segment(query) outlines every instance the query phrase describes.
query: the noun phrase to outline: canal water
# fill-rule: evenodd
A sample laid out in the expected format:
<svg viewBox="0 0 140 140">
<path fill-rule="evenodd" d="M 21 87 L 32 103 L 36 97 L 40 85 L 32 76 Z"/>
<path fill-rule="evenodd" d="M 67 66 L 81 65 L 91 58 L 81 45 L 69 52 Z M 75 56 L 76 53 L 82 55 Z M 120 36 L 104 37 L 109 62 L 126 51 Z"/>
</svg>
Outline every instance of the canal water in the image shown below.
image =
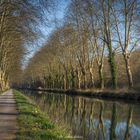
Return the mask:
<svg viewBox="0 0 140 140">
<path fill-rule="evenodd" d="M 110 101 L 99 99 L 82 97 L 74 96 L 70 96 L 62 94 L 50 93 L 44 92 L 46 93 L 28 92 L 26 90 L 25 94 L 34 100 L 44 113 L 48 114 L 49 118 L 55 123 L 63 127 L 69 131 L 75 139 L 82 140 L 140 140 L 140 104 L 133 104 L 116 101 Z"/>
</svg>

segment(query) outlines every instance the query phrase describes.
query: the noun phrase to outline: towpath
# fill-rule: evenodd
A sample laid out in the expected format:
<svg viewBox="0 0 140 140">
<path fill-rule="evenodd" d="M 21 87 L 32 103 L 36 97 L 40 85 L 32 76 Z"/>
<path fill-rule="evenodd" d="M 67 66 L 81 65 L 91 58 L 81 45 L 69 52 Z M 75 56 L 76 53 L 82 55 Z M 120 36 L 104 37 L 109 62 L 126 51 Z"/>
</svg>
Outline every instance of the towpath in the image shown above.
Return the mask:
<svg viewBox="0 0 140 140">
<path fill-rule="evenodd" d="M 16 139 L 16 133 L 18 129 L 17 126 L 17 117 L 18 113 L 16 107 L 16 103 L 13 95 L 13 91 L 11 90 L 7 90 L 9 91 L 5 92 L 1 95 L 0 96 L 0 140 L 12 140 Z"/>
</svg>

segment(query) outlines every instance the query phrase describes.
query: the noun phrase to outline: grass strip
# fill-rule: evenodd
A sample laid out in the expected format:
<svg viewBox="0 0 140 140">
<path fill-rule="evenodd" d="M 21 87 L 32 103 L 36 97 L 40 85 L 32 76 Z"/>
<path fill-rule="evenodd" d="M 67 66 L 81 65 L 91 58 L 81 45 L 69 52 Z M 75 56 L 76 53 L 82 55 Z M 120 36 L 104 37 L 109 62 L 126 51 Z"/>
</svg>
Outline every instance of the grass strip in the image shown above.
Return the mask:
<svg viewBox="0 0 140 140">
<path fill-rule="evenodd" d="M 19 130 L 17 134 L 17 139 L 20 140 L 66 140 L 67 138 L 66 134 L 64 134 L 64 130 L 62 130 L 56 127 L 45 117 L 41 111 L 33 101 L 24 95 L 22 94 L 18 91 L 15 90 L 13 91 L 17 106 L 18 111 L 19 113 L 18 118 L 17 116 Z"/>
</svg>

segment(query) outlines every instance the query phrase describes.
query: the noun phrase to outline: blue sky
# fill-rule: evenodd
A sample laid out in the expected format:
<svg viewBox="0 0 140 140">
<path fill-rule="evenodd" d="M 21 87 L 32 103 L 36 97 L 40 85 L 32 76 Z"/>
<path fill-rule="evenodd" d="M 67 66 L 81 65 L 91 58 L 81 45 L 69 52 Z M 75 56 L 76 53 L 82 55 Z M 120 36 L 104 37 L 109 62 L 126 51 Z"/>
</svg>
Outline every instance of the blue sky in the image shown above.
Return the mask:
<svg viewBox="0 0 140 140">
<path fill-rule="evenodd" d="M 58 26 L 63 24 L 63 20 L 67 6 L 68 6 L 70 0 L 59 0 L 56 4 L 56 6 L 50 11 L 52 12 L 45 15 L 44 15 L 48 19 L 43 25 L 41 21 L 39 25 L 38 23 L 38 28 L 41 30 L 42 34 L 42 35 L 38 37 L 39 38 L 32 43 L 28 44 L 26 44 L 26 47 L 29 53 L 28 52 L 26 56 L 25 54 L 25 58 L 23 62 L 23 68 L 27 65 L 30 58 L 32 58 L 36 51 L 37 51 L 42 47 L 45 42 L 47 42 L 47 39 L 52 31 Z"/>
</svg>

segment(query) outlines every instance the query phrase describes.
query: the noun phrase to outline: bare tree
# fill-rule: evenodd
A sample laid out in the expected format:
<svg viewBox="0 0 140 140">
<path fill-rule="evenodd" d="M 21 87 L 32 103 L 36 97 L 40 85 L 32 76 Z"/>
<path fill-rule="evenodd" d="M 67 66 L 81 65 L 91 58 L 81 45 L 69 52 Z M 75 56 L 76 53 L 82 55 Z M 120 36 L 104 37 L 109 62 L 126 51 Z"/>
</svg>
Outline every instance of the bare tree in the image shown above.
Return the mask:
<svg viewBox="0 0 140 140">
<path fill-rule="evenodd" d="M 129 0 L 124 0 L 121 2 L 116 2 L 116 4 L 117 6 L 112 7 L 112 11 L 115 21 L 115 27 L 118 40 L 117 38 L 117 40 L 121 48 L 122 52 L 125 62 L 126 71 L 128 79 L 128 83 L 130 89 L 131 88 L 133 87 L 133 79 L 131 69 L 130 58 L 132 53 L 134 49 L 138 46 L 140 38 L 139 37 L 139 31 L 138 33 L 139 27 L 139 18 L 138 13 L 139 7 L 139 3 L 137 0 L 127 1 Z"/>
</svg>

